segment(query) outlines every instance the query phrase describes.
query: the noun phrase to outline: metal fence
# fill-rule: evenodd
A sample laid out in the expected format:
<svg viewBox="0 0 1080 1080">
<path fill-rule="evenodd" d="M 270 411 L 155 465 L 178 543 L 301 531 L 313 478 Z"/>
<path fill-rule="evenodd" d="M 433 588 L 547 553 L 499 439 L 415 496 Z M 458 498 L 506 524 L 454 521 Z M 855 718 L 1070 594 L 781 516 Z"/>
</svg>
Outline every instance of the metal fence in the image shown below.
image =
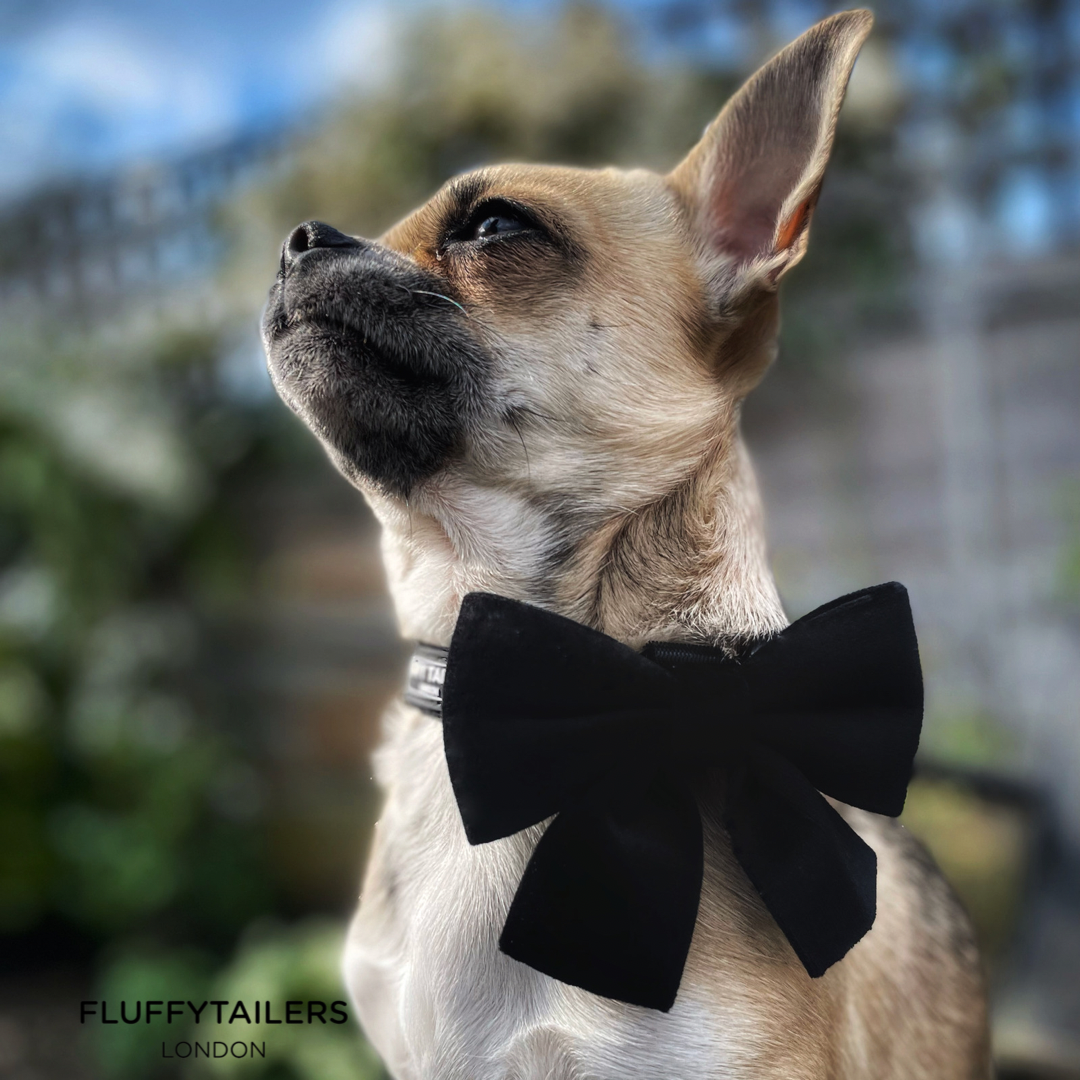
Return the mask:
<svg viewBox="0 0 1080 1080">
<path fill-rule="evenodd" d="M 228 245 L 218 214 L 221 206 L 245 180 L 279 160 L 286 139 L 279 133 L 244 137 L 194 153 L 123 170 L 111 176 L 52 183 L 0 209 L 0 318 L 49 324 L 93 325 L 137 302 L 169 303 L 169 295 L 206 284 Z"/>
</svg>

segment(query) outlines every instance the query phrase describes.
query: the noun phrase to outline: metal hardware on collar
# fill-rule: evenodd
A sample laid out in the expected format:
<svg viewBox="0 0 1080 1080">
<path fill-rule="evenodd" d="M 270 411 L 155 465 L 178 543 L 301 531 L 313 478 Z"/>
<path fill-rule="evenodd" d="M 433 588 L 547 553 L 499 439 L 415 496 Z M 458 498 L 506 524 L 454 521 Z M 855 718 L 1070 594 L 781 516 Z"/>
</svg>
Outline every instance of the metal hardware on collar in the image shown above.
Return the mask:
<svg viewBox="0 0 1080 1080">
<path fill-rule="evenodd" d="M 446 673 L 448 648 L 421 643 L 417 645 L 410 659 L 404 694 L 405 702 L 432 716 L 441 718 L 443 686 Z"/>
</svg>

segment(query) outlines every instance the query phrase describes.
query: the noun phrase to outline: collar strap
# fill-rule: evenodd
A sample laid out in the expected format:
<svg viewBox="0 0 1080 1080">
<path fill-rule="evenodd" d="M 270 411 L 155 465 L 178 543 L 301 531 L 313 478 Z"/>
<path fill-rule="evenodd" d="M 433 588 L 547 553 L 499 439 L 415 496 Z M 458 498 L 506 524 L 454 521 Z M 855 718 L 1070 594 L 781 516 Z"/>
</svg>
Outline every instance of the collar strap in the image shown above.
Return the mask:
<svg viewBox="0 0 1080 1080">
<path fill-rule="evenodd" d="M 438 719 L 442 719 L 442 699 L 449 652 L 449 648 L 418 642 L 411 655 L 404 691 L 404 702 Z M 648 642 L 642 650 L 642 655 L 667 667 L 681 665 L 692 668 L 720 665 L 726 656 L 716 648 L 687 643 Z M 753 653 L 763 642 L 756 642 L 747 652 Z"/>
<path fill-rule="evenodd" d="M 405 702 L 434 717 L 442 718 L 442 697 L 447 665 L 448 648 L 421 643 L 415 647 L 410 660 L 404 695 Z"/>
</svg>

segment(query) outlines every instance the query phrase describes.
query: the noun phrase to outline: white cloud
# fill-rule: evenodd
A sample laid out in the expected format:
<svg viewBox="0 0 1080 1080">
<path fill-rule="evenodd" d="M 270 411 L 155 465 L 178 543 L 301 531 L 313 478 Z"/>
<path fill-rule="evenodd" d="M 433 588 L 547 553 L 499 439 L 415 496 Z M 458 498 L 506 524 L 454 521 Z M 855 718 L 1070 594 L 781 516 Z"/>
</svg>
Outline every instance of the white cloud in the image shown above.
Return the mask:
<svg viewBox="0 0 1080 1080">
<path fill-rule="evenodd" d="M 152 3 L 122 15 L 61 8 L 34 31 L 0 46 L 0 199 L 55 173 L 111 168 L 141 157 L 151 157 L 230 134 L 249 123 L 299 115 L 310 106 L 343 91 L 369 92 L 386 83 L 400 57 L 400 27 L 425 10 L 454 6 L 462 0 L 312 0 L 300 18 L 275 8 L 264 22 L 244 32 L 244 19 L 228 14 L 225 0 L 220 18 L 189 12 L 181 16 Z"/>
<path fill-rule="evenodd" d="M 166 96 L 163 83 L 160 58 L 151 58 L 145 47 L 140 48 L 123 32 L 100 24 L 71 23 L 51 28 L 27 45 L 24 62 L 29 72 L 39 79 L 44 79 L 52 91 L 79 97 L 84 103 L 108 110 L 160 108 Z"/>
<path fill-rule="evenodd" d="M 109 166 L 118 160 L 160 152 L 177 144 L 220 137 L 237 123 L 236 91 L 227 78 L 179 47 L 171 51 L 157 42 L 142 39 L 126 26 L 76 18 L 50 25 L 0 55 L 0 69 L 6 74 L 0 89 L 0 142 L 5 148 L 0 160 L 0 195 L 42 176 L 78 167 Z"/>
<path fill-rule="evenodd" d="M 393 69 L 397 54 L 401 7 L 399 1 L 396 14 L 390 0 L 339 0 L 329 6 L 316 22 L 302 55 L 308 71 L 312 96 L 320 97 L 341 88 L 370 91 L 385 83 Z"/>
</svg>

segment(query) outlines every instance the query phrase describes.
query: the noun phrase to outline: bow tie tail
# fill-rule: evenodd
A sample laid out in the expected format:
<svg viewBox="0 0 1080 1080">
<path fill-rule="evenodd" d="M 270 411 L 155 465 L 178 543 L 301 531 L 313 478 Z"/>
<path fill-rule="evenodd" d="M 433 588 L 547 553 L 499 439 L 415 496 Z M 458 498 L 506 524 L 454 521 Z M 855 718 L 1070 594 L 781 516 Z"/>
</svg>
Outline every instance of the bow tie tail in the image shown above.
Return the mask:
<svg viewBox="0 0 1080 1080">
<path fill-rule="evenodd" d="M 749 749 L 745 767 L 734 775 L 726 811 L 727 824 L 737 858 L 811 977 L 819 977 L 853 947 L 873 925 L 876 911 L 876 855 L 793 764 L 774 751 L 761 745 Z"/>
<path fill-rule="evenodd" d="M 703 874 L 703 842 L 699 810 L 688 787 L 658 772 L 644 790 L 633 785 L 617 791 L 605 784 L 559 813 L 541 838 L 525 871 L 506 920 L 499 945 L 506 954 L 546 974 L 599 995 L 666 1012 L 674 1003 L 695 924 Z"/>
</svg>

